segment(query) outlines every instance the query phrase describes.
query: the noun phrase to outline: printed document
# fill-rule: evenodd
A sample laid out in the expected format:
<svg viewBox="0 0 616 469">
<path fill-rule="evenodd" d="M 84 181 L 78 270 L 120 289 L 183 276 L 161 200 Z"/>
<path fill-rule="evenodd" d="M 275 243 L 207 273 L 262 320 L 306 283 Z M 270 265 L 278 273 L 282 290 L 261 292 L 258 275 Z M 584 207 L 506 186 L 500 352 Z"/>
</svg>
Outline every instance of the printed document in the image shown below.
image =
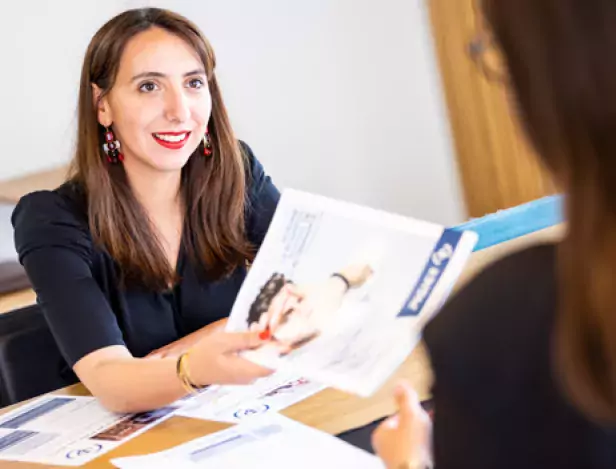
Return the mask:
<svg viewBox="0 0 616 469">
<path fill-rule="evenodd" d="M 295 469 L 333 469 L 346 468 L 371 469 L 384 469 L 383 464 L 378 458 L 339 439 L 291 420 L 278 414 L 272 413 L 247 420 L 235 426 L 192 441 L 165 451 L 148 455 L 115 459 L 110 462 L 120 469 L 185 469 L 208 468 L 243 469 L 259 467 L 270 469 L 287 469 L 291 467 Z"/>
<path fill-rule="evenodd" d="M 283 194 L 267 234 L 233 307 L 227 326 L 230 331 L 259 330 L 268 341 L 258 349 L 244 353 L 245 357 L 263 366 L 301 376 L 313 381 L 363 396 L 369 396 L 379 388 L 413 350 L 420 338 L 422 328 L 441 307 L 461 272 L 477 241 L 477 235 L 472 232 L 460 232 L 437 225 L 295 190 L 286 190 Z"/>
<path fill-rule="evenodd" d="M 30 403 L 0 417 L 0 460 L 30 462 L 52 465 L 77 466 L 84 464 L 115 448 L 121 444 L 151 428 L 171 416 L 175 410 L 173 406 L 162 408 L 155 411 L 135 414 L 115 414 L 107 411 L 93 397 L 85 397 L 54 395 L 47 395 L 36 399 Z"/>
<path fill-rule="evenodd" d="M 325 386 L 307 379 L 280 372 L 276 372 L 270 376 L 258 380 L 250 385 L 228 385 L 210 386 L 196 396 L 186 401 L 175 414 L 180 416 L 232 423 L 236 423 L 251 417 L 279 411 L 306 399 L 323 390 Z"/>
</svg>

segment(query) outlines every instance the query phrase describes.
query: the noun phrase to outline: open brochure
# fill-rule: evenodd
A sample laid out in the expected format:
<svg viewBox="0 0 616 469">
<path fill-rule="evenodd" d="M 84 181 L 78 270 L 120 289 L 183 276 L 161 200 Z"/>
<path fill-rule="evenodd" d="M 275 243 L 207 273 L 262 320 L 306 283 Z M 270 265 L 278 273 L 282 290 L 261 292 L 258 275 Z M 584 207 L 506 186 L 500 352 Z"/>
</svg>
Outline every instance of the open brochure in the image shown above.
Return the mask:
<svg viewBox="0 0 616 469">
<path fill-rule="evenodd" d="M 477 241 L 476 233 L 450 230 L 434 224 L 294 190 L 285 190 L 265 239 L 235 302 L 227 326 L 228 331 L 258 330 L 271 339 L 260 348 L 245 353 L 246 358 L 267 367 L 295 374 L 345 391 L 367 396 L 377 390 L 411 352 L 419 340 L 422 328 L 443 304 L 461 272 Z"/>
<path fill-rule="evenodd" d="M 253 418 L 233 427 L 194 440 L 162 452 L 147 455 L 114 459 L 111 464 L 120 469 L 177 469 L 210 468 L 242 469 L 260 467 L 271 469 L 310 469 L 317 468 L 322 469 L 346 467 L 368 469 L 383 469 L 383 464 L 377 457 L 352 446 L 339 439 L 274 413 Z"/>
</svg>

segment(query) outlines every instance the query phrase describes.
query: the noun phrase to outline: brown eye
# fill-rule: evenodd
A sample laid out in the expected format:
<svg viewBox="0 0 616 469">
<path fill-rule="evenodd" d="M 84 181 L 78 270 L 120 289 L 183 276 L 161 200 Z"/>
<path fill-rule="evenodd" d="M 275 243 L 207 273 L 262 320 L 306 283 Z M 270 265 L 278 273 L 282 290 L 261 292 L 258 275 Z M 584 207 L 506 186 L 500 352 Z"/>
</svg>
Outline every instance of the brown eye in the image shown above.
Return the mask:
<svg viewBox="0 0 616 469">
<path fill-rule="evenodd" d="M 148 93 L 156 90 L 157 88 L 156 84 L 152 82 L 146 82 L 142 84 L 141 84 L 139 88 L 140 91 L 146 93 Z"/>
<path fill-rule="evenodd" d="M 195 89 L 201 89 L 204 85 L 204 81 L 200 78 L 194 78 L 189 81 L 188 84 L 189 87 Z"/>
</svg>

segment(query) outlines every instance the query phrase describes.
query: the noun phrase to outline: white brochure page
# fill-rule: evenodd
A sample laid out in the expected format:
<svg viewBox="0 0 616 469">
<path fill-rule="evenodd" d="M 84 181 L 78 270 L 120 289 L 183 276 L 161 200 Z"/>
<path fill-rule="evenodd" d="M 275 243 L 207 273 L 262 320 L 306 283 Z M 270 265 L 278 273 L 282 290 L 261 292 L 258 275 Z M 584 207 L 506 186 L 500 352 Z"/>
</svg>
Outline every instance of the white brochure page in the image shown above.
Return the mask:
<svg viewBox="0 0 616 469">
<path fill-rule="evenodd" d="M 53 465 L 74 466 L 82 465 L 115 448 L 171 416 L 176 409 L 175 407 L 166 407 L 155 411 L 136 414 L 114 414 L 104 409 L 95 398 L 57 395 L 45 395 L 22 407 L 0 417 L 0 460 L 30 462 Z"/>
<path fill-rule="evenodd" d="M 249 419 L 235 426 L 162 452 L 141 456 L 115 459 L 110 462 L 120 469 L 183 469 L 206 468 L 243 469 L 259 467 L 265 467 L 269 469 L 337 469 L 341 468 L 374 469 L 384 469 L 383 464 L 378 458 L 335 437 L 309 427 L 277 414 L 273 413 Z"/>
</svg>

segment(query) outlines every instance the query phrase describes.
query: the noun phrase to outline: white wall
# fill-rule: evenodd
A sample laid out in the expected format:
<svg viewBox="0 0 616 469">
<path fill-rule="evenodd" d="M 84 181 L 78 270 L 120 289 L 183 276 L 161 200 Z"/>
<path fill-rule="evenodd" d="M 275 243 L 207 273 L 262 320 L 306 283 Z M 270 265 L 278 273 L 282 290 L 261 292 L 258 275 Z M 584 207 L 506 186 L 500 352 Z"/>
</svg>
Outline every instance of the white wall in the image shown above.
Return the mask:
<svg viewBox="0 0 616 469">
<path fill-rule="evenodd" d="M 218 74 L 237 135 L 248 142 L 279 186 L 300 188 L 450 225 L 465 218 L 443 99 L 423 0 L 192 0 L 56 1 L 33 0 L 15 5 L 18 20 L 0 31 L 3 55 L 16 64 L 13 74 L 3 75 L 2 102 L 10 104 L 0 118 L 4 146 L 1 178 L 53 166 L 68 160 L 74 125 L 75 98 L 80 64 L 88 40 L 98 26 L 119 9 L 149 5 L 167 7 L 186 15 L 203 29 L 218 54 Z"/>
<path fill-rule="evenodd" d="M 90 39 L 105 19 L 121 11 L 124 7 L 122 0 L 107 0 L 100 2 L 77 0 L 30 0 L 10 3 L 11 18 L 4 19 L 0 34 L 0 134 L 2 145 L 0 179 L 5 179 L 30 172 L 57 166 L 69 161 L 75 132 L 77 98 L 81 63 Z"/>
</svg>

